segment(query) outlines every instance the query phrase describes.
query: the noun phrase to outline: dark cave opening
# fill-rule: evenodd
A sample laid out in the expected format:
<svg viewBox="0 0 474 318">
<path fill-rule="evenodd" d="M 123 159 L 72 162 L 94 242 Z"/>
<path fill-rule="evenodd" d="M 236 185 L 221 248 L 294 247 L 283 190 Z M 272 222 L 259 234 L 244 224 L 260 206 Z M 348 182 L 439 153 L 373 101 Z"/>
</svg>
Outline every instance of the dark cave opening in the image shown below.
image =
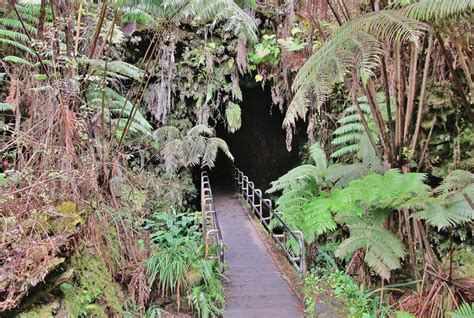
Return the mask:
<svg viewBox="0 0 474 318">
<path fill-rule="evenodd" d="M 217 136 L 225 140 L 229 146 L 230 150 L 234 157 L 234 164 L 254 182 L 256 187 L 264 191 L 269 188 L 270 182 L 274 180 L 298 164 L 298 155 L 297 146 L 293 146 L 293 151 L 288 152 L 286 148 L 286 133 L 281 126 L 285 115 L 272 105 L 271 93 L 269 88 L 264 89 L 259 85 L 247 85 L 241 85 L 243 96 L 243 101 L 240 105 L 241 109 L 242 126 L 236 133 L 230 133 L 223 123 L 217 123 L 216 128 Z M 232 163 L 220 150 L 215 166 L 211 171 L 211 180 L 214 188 L 228 187 L 232 185 Z"/>
</svg>

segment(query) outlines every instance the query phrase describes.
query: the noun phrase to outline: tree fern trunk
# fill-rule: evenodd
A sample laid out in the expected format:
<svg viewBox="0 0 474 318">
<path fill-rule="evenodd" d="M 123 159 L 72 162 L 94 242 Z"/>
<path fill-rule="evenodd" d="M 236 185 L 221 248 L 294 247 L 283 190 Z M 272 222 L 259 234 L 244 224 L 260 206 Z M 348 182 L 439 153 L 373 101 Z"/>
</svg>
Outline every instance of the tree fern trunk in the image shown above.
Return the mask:
<svg viewBox="0 0 474 318">
<path fill-rule="evenodd" d="M 385 152 L 386 157 L 389 162 L 392 157 L 392 151 L 390 143 L 388 134 L 387 133 L 386 126 L 383 120 L 379 105 L 376 99 L 376 95 L 375 88 L 373 81 L 369 80 L 366 86 L 366 93 L 369 105 L 374 119 L 380 134 Z"/>
<path fill-rule="evenodd" d="M 420 94 L 418 108 L 417 118 L 415 126 L 415 130 L 412 137 L 410 148 L 410 156 L 408 161 L 410 161 L 414 154 L 417 145 L 419 133 L 420 133 L 423 118 L 424 106 L 426 95 L 427 85 L 431 59 L 433 44 L 433 36 L 431 35 L 429 39 L 429 42 L 426 55 L 424 67 L 423 76 Z"/>
<path fill-rule="evenodd" d="M 89 59 L 93 58 L 95 52 L 98 39 L 104 22 L 107 11 L 107 1 L 103 1 L 101 8 L 101 12 L 97 23 L 95 28 L 95 32 L 93 36 L 89 50 L 87 55 Z"/>
<path fill-rule="evenodd" d="M 413 115 L 414 107 L 417 78 L 418 52 L 416 45 L 412 44 L 411 47 L 410 64 L 410 68 L 408 80 L 407 101 L 407 105 L 406 112 L 404 120 L 403 137 L 403 144 L 406 145 L 408 141 L 408 135 Z"/>
<path fill-rule="evenodd" d="M 39 39 L 43 39 L 44 26 L 46 15 L 46 10 L 47 0 L 41 0 L 40 11 L 38 26 L 37 33 L 37 38 Z"/>
</svg>

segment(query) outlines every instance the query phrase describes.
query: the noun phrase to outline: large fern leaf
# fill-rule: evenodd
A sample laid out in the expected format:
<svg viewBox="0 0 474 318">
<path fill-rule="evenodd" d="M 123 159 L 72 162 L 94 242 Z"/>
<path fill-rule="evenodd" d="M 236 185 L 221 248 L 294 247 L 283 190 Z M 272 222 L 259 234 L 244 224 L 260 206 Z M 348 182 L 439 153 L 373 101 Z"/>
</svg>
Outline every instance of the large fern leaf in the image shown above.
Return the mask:
<svg viewBox="0 0 474 318">
<path fill-rule="evenodd" d="M 474 303 L 469 304 L 465 303 L 463 304 L 461 304 L 454 312 L 450 312 L 448 313 L 449 317 L 454 318 L 470 318 L 474 317 Z"/>
<path fill-rule="evenodd" d="M 434 190 L 439 194 L 424 210 L 413 214 L 415 218 L 426 220 L 427 223 L 438 228 L 438 230 L 452 228 L 474 220 L 474 210 L 471 204 L 474 197 L 474 174 L 467 171 L 456 170 L 446 177 L 442 184 Z"/>
<path fill-rule="evenodd" d="M 350 232 L 350 237 L 343 241 L 334 254 L 340 258 L 346 258 L 350 256 L 359 249 L 363 249 L 365 253 L 364 259 L 368 266 L 376 272 L 383 279 L 390 280 L 390 271 L 400 268 L 401 265 L 400 260 L 405 256 L 406 252 L 404 246 L 397 237 L 383 227 L 383 223 L 388 213 L 383 213 L 379 211 L 375 211 L 362 217 L 347 213 L 340 214 L 335 218 L 339 223 L 348 227 Z"/>
<path fill-rule="evenodd" d="M 118 0 L 115 5 L 125 8 L 134 8 L 143 9 L 147 12 L 152 12 L 157 15 L 167 19 L 172 19 L 173 23 L 182 22 L 199 22 L 209 23 L 224 22 L 224 28 L 237 36 L 251 42 L 257 42 L 256 30 L 257 31 L 256 25 L 252 18 L 248 15 L 232 0 L 215 0 L 211 1 L 205 0 L 162 0 L 158 1 L 150 0 L 130 0 L 132 1 Z"/>
<path fill-rule="evenodd" d="M 387 41 L 393 43 L 412 42 L 417 44 L 423 31 L 427 29 L 426 25 L 416 20 L 409 18 L 394 10 L 383 10 L 363 15 L 352 20 L 344 25 L 316 52 L 312 55 L 299 71 L 293 83 L 292 89 L 295 93 L 294 97 L 288 108 L 284 121 L 284 127 L 294 127 L 297 118 L 305 118 L 308 106 L 310 105 L 308 96 L 311 95 L 315 107 L 319 107 L 326 101 L 333 86 L 336 82 L 342 81 L 346 74 L 350 73 L 364 81 L 374 74 L 375 70 L 379 67 L 380 57 L 383 53 L 380 41 Z"/>
<path fill-rule="evenodd" d="M 435 21 L 435 22 L 449 18 L 464 15 L 472 15 L 474 8 L 474 1 L 470 0 L 421 0 L 409 5 L 402 9 L 402 13 L 408 17 L 421 21 Z"/>
</svg>

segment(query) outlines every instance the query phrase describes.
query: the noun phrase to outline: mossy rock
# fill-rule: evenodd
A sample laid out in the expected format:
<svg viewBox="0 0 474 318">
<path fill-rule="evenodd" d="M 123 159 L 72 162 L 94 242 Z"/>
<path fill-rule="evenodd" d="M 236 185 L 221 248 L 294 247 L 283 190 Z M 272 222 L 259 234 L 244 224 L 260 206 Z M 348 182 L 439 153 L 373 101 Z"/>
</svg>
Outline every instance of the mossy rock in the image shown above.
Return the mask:
<svg viewBox="0 0 474 318">
<path fill-rule="evenodd" d="M 71 260 L 71 267 L 74 268 L 75 274 L 76 282 L 72 283 L 64 283 L 59 286 L 64 295 L 64 299 L 65 309 L 71 317 L 109 317 L 112 313 L 122 317 L 122 310 L 123 296 L 119 285 L 114 282 L 104 261 L 97 257 L 90 249 L 85 249 L 80 255 L 74 256 Z"/>
</svg>

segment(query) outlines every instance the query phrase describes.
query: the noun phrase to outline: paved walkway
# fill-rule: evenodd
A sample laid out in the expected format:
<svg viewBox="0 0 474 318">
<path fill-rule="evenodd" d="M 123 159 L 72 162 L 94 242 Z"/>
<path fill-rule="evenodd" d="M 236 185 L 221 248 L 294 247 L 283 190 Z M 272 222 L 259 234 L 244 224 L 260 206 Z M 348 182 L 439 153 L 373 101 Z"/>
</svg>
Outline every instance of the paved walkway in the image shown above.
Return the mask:
<svg viewBox="0 0 474 318">
<path fill-rule="evenodd" d="M 226 305 L 225 318 L 282 318 L 303 317 L 296 297 L 286 281 L 282 278 L 279 270 L 259 236 L 257 230 L 240 202 L 232 192 L 217 191 L 214 195 L 215 207 L 218 215 L 224 241 L 227 248 L 225 254 L 229 268 L 226 272 L 226 276 L 229 280 L 225 287 L 226 293 Z"/>
</svg>

